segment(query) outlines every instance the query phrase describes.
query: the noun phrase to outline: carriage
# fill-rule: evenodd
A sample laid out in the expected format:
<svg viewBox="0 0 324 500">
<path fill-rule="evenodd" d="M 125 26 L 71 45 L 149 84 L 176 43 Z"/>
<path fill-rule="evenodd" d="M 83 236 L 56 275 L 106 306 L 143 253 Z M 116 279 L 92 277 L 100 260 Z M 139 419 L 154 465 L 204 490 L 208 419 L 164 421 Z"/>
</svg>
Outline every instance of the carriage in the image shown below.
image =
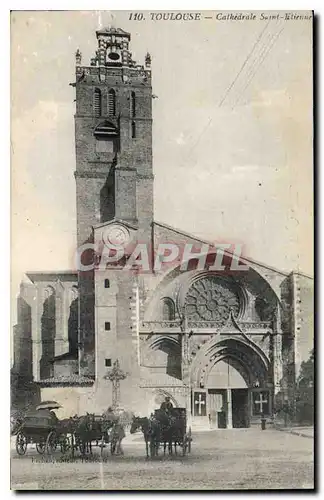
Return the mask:
<svg viewBox="0 0 324 500">
<path fill-rule="evenodd" d="M 39 454 L 44 454 L 45 452 L 52 453 L 59 447 L 62 453 L 66 453 L 72 447 L 72 438 L 68 436 L 71 434 L 71 430 L 67 424 L 67 421 L 54 421 L 53 416 L 39 411 L 30 412 L 26 415 L 16 431 L 16 450 L 19 455 L 24 455 L 26 452 L 29 444 L 36 444 L 36 449 Z"/>
<path fill-rule="evenodd" d="M 171 453 L 172 453 L 172 446 L 174 446 L 175 453 L 177 453 L 177 445 L 182 449 L 182 455 L 184 455 L 191 452 L 191 445 L 192 441 L 191 432 L 191 426 L 188 429 L 186 409 L 184 408 L 171 408 L 166 412 L 160 409 L 155 410 L 154 416 L 157 421 L 161 423 L 160 442 L 158 445 L 163 443 L 165 451 L 167 444 Z"/>
<path fill-rule="evenodd" d="M 45 452 L 50 455 L 59 449 L 63 454 L 69 453 L 73 456 L 77 449 L 83 457 L 87 452 L 92 453 L 92 447 L 95 445 L 100 446 L 101 455 L 103 453 L 103 449 L 109 442 L 112 456 L 120 444 L 121 439 L 125 436 L 122 426 L 117 423 L 115 418 L 108 418 L 102 415 L 87 414 L 83 416 L 77 416 L 61 420 L 54 419 L 52 413 L 38 410 L 27 414 L 16 430 L 16 450 L 19 455 L 24 455 L 29 444 L 36 444 L 36 449 L 39 454 L 44 454 Z"/>
<path fill-rule="evenodd" d="M 140 429 L 143 433 L 146 446 L 146 455 L 153 457 L 158 455 L 159 449 L 162 445 L 165 455 L 167 446 L 170 455 L 174 450 L 177 455 L 177 447 L 180 447 L 183 455 L 191 452 L 191 445 L 192 441 L 191 432 L 191 427 L 188 428 L 187 416 L 185 408 L 172 408 L 167 411 L 160 409 L 155 410 L 150 418 L 144 417 L 134 417 L 130 431 L 131 435 Z"/>
</svg>

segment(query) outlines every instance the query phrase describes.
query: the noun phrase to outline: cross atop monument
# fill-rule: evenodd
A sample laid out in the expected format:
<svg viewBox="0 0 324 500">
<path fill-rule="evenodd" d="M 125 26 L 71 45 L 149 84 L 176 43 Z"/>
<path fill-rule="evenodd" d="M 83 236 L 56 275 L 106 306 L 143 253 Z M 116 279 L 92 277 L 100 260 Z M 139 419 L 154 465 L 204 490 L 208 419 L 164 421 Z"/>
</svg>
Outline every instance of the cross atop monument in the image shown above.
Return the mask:
<svg viewBox="0 0 324 500">
<path fill-rule="evenodd" d="M 120 366 L 119 361 L 117 358 L 113 365 L 113 367 L 104 378 L 111 381 L 112 383 L 112 404 L 114 407 L 118 406 L 118 405 L 120 401 L 120 381 L 126 379 L 126 378 L 128 374 L 121 369 Z"/>
</svg>

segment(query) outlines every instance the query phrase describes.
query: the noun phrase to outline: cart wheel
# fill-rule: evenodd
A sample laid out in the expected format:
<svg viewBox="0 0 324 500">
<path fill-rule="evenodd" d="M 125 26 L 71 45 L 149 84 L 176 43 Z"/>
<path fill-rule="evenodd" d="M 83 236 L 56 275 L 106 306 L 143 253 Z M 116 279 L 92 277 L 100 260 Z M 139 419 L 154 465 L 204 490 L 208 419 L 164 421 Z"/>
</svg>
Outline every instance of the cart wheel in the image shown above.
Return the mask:
<svg viewBox="0 0 324 500">
<path fill-rule="evenodd" d="M 36 443 L 36 449 L 39 454 L 44 454 L 46 446 L 46 442 L 43 438 L 40 442 Z"/>
<path fill-rule="evenodd" d="M 57 436 L 55 432 L 56 431 L 52 431 L 48 434 L 46 442 L 46 450 L 49 455 L 55 452 L 55 451 L 57 447 Z"/>
<path fill-rule="evenodd" d="M 182 443 L 182 456 L 185 456 L 187 447 L 187 443 L 186 436 L 185 436 Z"/>
<path fill-rule="evenodd" d="M 21 432 L 20 431 L 17 435 L 16 440 L 16 450 L 19 455 L 23 455 L 26 453 L 28 441 L 27 442 L 27 437 Z"/>
</svg>

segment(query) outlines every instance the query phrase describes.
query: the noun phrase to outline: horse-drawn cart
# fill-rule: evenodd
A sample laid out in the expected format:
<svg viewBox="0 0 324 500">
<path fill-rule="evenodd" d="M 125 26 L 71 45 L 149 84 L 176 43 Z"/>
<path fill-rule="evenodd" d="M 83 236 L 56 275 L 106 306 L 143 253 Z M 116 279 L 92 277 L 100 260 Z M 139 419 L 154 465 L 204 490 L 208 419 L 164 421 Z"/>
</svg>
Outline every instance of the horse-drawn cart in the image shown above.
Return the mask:
<svg viewBox="0 0 324 500">
<path fill-rule="evenodd" d="M 121 442 L 125 435 L 124 427 L 117 416 L 112 414 L 109 415 L 105 414 L 101 415 L 87 414 L 78 418 L 78 421 L 74 429 L 75 449 L 79 450 L 82 456 L 89 452 L 91 455 L 93 446 L 99 446 L 101 455 L 103 454 L 103 450 L 109 443 L 111 455 L 122 453 Z"/>
<path fill-rule="evenodd" d="M 177 431 L 177 435 L 179 440 L 178 443 L 182 449 L 182 454 L 184 455 L 191 452 L 191 446 L 192 440 L 191 429 L 190 425 L 188 428 L 187 416 L 185 408 L 174 408 L 170 410 L 171 417 L 175 418 L 177 423 L 176 427 Z"/>
<path fill-rule="evenodd" d="M 92 453 L 92 447 L 94 442 L 100 447 L 101 455 L 104 447 L 109 443 L 109 431 L 113 425 L 113 422 L 107 420 L 101 415 L 88 414 L 80 417 L 74 430 L 75 442 L 75 448 L 79 450 L 83 457 L 88 452 Z"/>
<path fill-rule="evenodd" d="M 21 423 L 16 430 L 16 450 L 19 455 L 24 455 L 29 444 L 36 444 L 36 448 L 38 453 L 42 454 L 46 453 L 50 455 L 59 450 L 64 454 L 69 453 L 73 456 L 76 451 L 79 451 L 83 457 L 88 453 L 92 453 L 92 446 L 99 446 L 101 454 L 109 442 L 112 455 L 121 450 L 121 441 L 125 436 L 124 428 L 117 420 L 111 416 L 88 414 L 81 416 L 76 416 L 62 420 L 58 420 L 50 411 L 46 411 L 37 410 L 26 415 Z"/>
<path fill-rule="evenodd" d="M 175 453 L 177 453 L 177 445 L 182 449 L 182 455 L 184 455 L 191 452 L 191 444 L 192 440 L 191 433 L 191 427 L 188 428 L 187 421 L 186 408 L 171 408 L 166 412 L 160 409 L 155 410 L 155 418 L 161 425 L 161 442 L 164 443 L 164 449 L 168 445 L 172 454 L 172 446 L 174 446 Z"/>
<path fill-rule="evenodd" d="M 167 411 L 160 409 L 155 410 L 154 414 L 150 418 L 144 417 L 134 417 L 130 431 L 131 435 L 140 429 L 143 433 L 146 446 L 146 455 L 153 457 L 158 455 L 159 449 L 162 445 L 165 455 L 167 446 L 170 455 L 174 451 L 177 455 L 177 447 L 180 447 L 183 455 L 191 452 L 191 445 L 192 441 L 191 432 L 191 427 L 188 428 L 187 417 L 185 408 L 172 408 Z"/>
<path fill-rule="evenodd" d="M 16 431 L 16 450 L 19 455 L 24 455 L 26 452 L 29 444 L 36 444 L 36 449 L 39 454 L 44 454 L 46 452 L 50 454 L 54 452 L 59 447 L 62 453 L 65 453 L 72 448 L 72 437 L 69 438 L 68 433 L 68 428 L 59 421 L 54 421 L 53 417 L 49 414 L 44 414 L 40 411 L 35 411 L 27 414 Z"/>
</svg>

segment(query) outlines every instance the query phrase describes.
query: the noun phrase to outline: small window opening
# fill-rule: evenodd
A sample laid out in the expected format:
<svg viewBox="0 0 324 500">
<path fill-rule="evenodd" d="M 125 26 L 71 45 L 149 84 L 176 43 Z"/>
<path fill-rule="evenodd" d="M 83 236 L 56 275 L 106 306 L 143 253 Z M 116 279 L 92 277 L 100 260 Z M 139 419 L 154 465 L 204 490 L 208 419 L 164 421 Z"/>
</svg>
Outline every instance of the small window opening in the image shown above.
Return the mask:
<svg viewBox="0 0 324 500">
<path fill-rule="evenodd" d="M 112 88 L 108 93 L 108 112 L 109 116 L 115 116 L 116 112 L 116 94 L 114 90 Z"/>
<path fill-rule="evenodd" d="M 132 138 L 136 138 L 136 125 L 134 121 L 133 121 L 131 125 L 131 128 Z"/>
<path fill-rule="evenodd" d="M 132 91 L 131 93 L 130 100 L 130 104 L 131 110 L 130 108 L 131 113 L 131 117 L 135 117 L 136 115 L 136 103 L 135 92 Z"/>
<path fill-rule="evenodd" d="M 94 91 L 94 112 L 95 116 L 101 116 L 101 93 L 100 89 L 96 88 Z"/>
</svg>

